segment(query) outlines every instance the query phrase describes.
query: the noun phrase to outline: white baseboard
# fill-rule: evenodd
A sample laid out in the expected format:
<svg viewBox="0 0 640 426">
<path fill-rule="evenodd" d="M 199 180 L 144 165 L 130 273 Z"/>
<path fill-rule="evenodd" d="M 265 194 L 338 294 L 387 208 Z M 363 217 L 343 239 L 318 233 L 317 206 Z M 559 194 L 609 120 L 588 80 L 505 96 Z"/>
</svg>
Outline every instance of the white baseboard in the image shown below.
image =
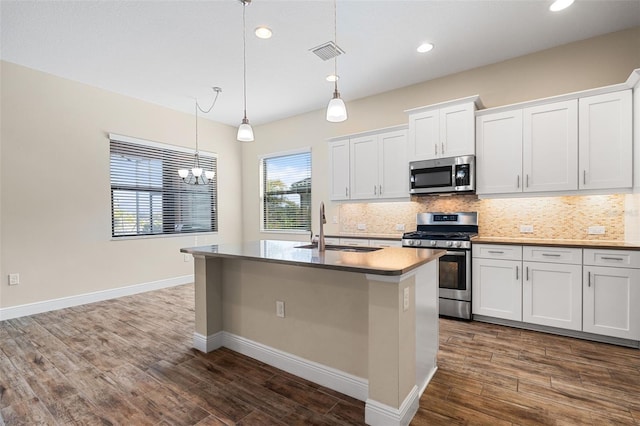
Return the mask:
<svg viewBox="0 0 640 426">
<path fill-rule="evenodd" d="M 62 309 L 80 305 L 102 301 L 170 287 L 194 282 L 194 275 L 186 275 L 177 277 L 145 283 L 73 296 L 5 308 L 0 308 L 0 321 Z"/>
<path fill-rule="evenodd" d="M 213 351 L 223 346 L 223 339 L 224 333 L 225 332 L 221 331 L 209 336 L 205 336 L 198 333 L 194 333 L 193 340 L 193 348 L 194 348 L 204 353 L 208 353 Z"/>
<path fill-rule="evenodd" d="M 334 390 L 362 401 L 366 401 L 368 394 L 368 381 L 340 370 L 317 363 L 300 357 L 230 333 L 222 331 L 210 336 L 204 336 L 194 333 L 194 348 L 204 352 L 208 352 L 222 346 L 270 365 L 310 381 Z"/>
<path fill-rule="evenodd" d="M 417 386 L 414 386 L 399 408 L 395 408 L 371 399 L 367 399 L 365 407 L 365 423 L 374 426 L 408 426 L 418 409 L 420 396 Z"/>
</svg>

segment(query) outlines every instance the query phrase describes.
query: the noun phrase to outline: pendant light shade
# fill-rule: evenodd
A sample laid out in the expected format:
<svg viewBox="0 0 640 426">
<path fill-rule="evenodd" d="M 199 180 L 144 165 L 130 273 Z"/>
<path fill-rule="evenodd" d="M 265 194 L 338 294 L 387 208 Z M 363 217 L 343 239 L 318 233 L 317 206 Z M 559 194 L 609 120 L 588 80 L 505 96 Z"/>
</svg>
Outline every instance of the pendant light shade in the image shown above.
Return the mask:
<svg viewBox="0 0 640 426">
<path fill-rule="evenodd" d="M 333 97 L 329 102 L 327 109 L 326 116 L 326 120 L 330 122 L 340 122 L 344 121 L 348 118 L 346 108 L 344 101 L 341 98 L 336 86 Z"/>
<path fill-rule="evenodd" d="M 246 108 L 246 37 L 246 8 L 248 4 L 250 4 L 251 0 L 240 0 L 243 4 L 243 87 L 244 109 L 244 117 L 238 128 L 237 136 L 237 140 L 243 142 L 249 142 L 254 141 L 254 136 L 252 128 L 247 117 Z"/>
<path fill-rule="evenodd" d="M 237 140 L 243 142 L 249 142 L 254 141 L 254 136 L 252 128 L 248 121 L 249 120 L 245 117 L 242 122 L 238 128 L 237 136 Z"/>
<path fill-rule="evenodd" d="M 347 112 L 345 103 L 340 97 L 337 85 L 338 76 L 337 69 L 337 54 L 334 58 L 334 91 L 332 99 L 328 103 L 326 114 L 326 120 L 330 122 L 341 122 L 347 120 Z M 337 11 L 336 0 L 334 0 L 334 46 L 337 46 Z"/>
</svg>

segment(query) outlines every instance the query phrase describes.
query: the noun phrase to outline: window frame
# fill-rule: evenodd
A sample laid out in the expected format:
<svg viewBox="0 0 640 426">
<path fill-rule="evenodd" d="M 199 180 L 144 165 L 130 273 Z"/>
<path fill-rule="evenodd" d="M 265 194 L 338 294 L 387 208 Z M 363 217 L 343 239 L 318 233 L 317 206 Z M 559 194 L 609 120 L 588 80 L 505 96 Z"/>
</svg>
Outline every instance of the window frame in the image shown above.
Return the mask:
<svg viewBox="0 0 640 426">
<path fill-rule="evenodd" d="M 281 157 L 302 154 L 309 154 L 310 162 L 310 172 L 309 176 L 311 180 L 310 203 L 312 206 L 313 192 L 313 161 L 312 148 L 309 146 L 290 150 L 258 155 L 259 167 L 259 194 L 260 214 L 259 227 L 261 233 L 308 235 L 311 231 L 313 226 L 312 219 L 312 212 L 310 212 L 309 224 L 310 230 L 292 229 L 265 229 L 265 211 L 264 207 L 265 191 L 265 178 L 264 161 L 271 158 Z"/>
<path fill-rule="evenodd" d="M 210 157 L 213 159 L 216 171 L 212 200 L 211 216 L 215 229 L 208 231 L 195 231 L 187 232 L 183 231 L 130 235 L 114 235 L 114 200 L 113 195 L 114 189 L 111 180 L 112 171 L 111 166 L 111 156 L 112 152 L 111 145 L 112 141 L 123 143 L 139 145 L 170 152 L 172 151 L 187 154 L 191 156 L 195 156 L 195 150 L 181 146 L 174 145 L 112 133 L 108 133 L 109 151 L 109 188 L 110 222 L 111 226 L 110 237 L 110 241 L 119 241 L 137 239 L 160 238 L 166 238 L 218 234 L 219 232 L 219 206 L 218 175 L 219 155 L 209 151 L 199 150 L 200 156 Z M 163 186 L 155 192 L 162 194 L 166 178 L 163 178 Z M 178 198 L 181 192 L 177 191 L 170 193 L 173 197 Z M 177 169 L 175 177 L 176 182 L 181 179 L 177 174 Z M 164 203 L 161 207 L 164 215 L 165 208 Z M 139 192 L 146 192 L 142 188 Z M 174 210 L 174 217 L 178 216 Z M 144 152 L 139 156 L 144 157 Z M 149 158 L 160 159 L 156 157 L 150 157 Z"/>
</svg>

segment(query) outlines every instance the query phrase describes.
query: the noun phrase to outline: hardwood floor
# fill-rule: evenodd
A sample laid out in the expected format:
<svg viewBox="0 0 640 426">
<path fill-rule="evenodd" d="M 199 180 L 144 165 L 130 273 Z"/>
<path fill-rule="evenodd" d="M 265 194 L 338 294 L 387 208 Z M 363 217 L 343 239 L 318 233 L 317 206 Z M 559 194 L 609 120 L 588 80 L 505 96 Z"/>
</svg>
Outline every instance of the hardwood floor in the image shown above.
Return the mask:
<svg viewBox="0 0 640 426">
<path fill-rule="evenodd" d="M 37 424 L 214 425 L 363 425 L 364 411 L 363 403 L 223 348 L 206 355 L 191 349 L 194 314 L 193 285 L 185 285 L 143 294 L 38 315 L 0 322 L 0 425 Z M 420 401 L 420 408 L 411 425 L 485 424 L 492 425 L 571 425 L 640 424 L 640 351 L 631 349 L 474 322 L 470 323 L 441 319 L 439 369 Z"/>
</svg>

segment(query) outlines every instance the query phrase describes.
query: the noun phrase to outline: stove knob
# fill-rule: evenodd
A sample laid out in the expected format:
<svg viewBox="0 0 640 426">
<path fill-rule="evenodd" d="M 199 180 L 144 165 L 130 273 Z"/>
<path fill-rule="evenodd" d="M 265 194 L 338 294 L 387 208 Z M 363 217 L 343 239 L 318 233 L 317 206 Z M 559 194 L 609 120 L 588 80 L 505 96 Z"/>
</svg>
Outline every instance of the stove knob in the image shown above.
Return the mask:
<svg viewBox="0 0 640 426">
<path fill-rule="evenodd" d="M 412 240 L 408 240 L 407 242 L 408 246 L 412 246 L 414 245 L 414 241 Z"/>
<path fill-rule="evenodd" d="M 422 245 L 422 241 L 418 240 L 415 242 L 416 247 L 417 246 L 421 246 Z"/>
<path fill-rule="evenodd" d="M 446 244 L 447 247 L 452 247 L 453 243 L 452 241 L 447 241 Z"/>
<path fill-rule="evenodd" d="M 434 247 L 437 245 L 437 241 L 433 240 L 431 242 L 430 240 L 430 245 Z"/>
<path fill-rule="evenodd" d="M 455 241 L 453 244 L 454 247 L 459 247 L 461 246 L 461 242 L 459 241 Z"/>
</svg>

